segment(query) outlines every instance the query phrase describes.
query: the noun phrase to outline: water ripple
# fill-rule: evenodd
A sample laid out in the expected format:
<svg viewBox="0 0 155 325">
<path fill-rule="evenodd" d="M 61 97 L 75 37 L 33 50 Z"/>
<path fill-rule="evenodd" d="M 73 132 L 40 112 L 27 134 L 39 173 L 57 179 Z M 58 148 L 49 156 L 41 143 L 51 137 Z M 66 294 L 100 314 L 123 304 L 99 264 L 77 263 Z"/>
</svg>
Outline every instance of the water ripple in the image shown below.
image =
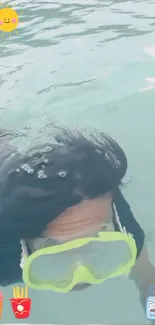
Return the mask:
<svg viewBox="0 0 155 325">
<path fill-rule="evenodd" d="M 20 18 L 21 22 L 18 29 L 18 35 L 12 32 L 11 37 L 6 36 L 1 40 L 0 47 L 1 54 L 0 61 L 0 80 L 2 124 L 14 128 L 23 128 L 29 122 L 35 123 L 36 127 L 33 127 L 33 132 L 38 132 L 41 122 L 45 127 L 49 120 L 44 112 L 48 110 L 51 120 L 58 114 L 60 118 L 65 118 L 68 111 L 67 107 L 75 106 L 74 113 L 82 110 L 92 109 L 93 105 L 97 107 L 106 105 L 110 98 L 125 96 L 126 92 L 137 91 L 144 88 L 146 84 L 140 84 L 147 76 L 154 77 L 145 72 L 136 74 L 139 67 L 134 65 L 136 58 L 141 59 L 141 71 L 145 69 L 144 61 L 151 62 L 146 65 L 153 72 L 154 61 L 144 53 L 143 49 L 154 46 L 154 29 L 155 19 L 152 13 L 154 8 L 154 1 L 100 0 L 60 0 L 56 1 L 46 0 L 38 0 L 34 2 L 30 0 L 18 0 L 10 3 L 17 12 L 23 12 Z M 124 89 L 124 82 L 121 87 L 117 81 L 118 77 L 121 84 L 126 77 L 130 85 Z M 124 76 L 129 72 L 128 65 L 132 72 L 130 76 Z M 133 78 L 138 81 L 136 85 L 132 82 Z M 51 101 L 53 109 L 50 109 Z"/>
<path fill-rule="evenodd" d="M 54 84 L 49 87 L 36 92 L 38 95 L 45 92 L 48 92 L 53 89 L 53 90 L 58 88 L 65 87 L 76 87 L 81 86 L 85 84 L 88 84 L 95 81 L 95 79 L 91 79 L 89 80 L 83 80 L 78 82 L 70 83 L 58 84 Z"/>
</svg>

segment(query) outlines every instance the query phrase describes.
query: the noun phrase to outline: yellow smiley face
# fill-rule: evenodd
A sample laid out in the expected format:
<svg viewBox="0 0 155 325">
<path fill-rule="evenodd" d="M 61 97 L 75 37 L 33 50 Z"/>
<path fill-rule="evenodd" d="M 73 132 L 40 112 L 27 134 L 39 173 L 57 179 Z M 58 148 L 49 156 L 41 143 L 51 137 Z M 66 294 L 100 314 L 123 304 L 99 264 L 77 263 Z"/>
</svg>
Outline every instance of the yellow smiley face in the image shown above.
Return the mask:
<svg viewBox="0 0 155 325">
<path fill-rule="evenodd" d="M 4 9 L 0 9 L 0 30 L 4 32 L 10 32 L 17 28 L 18 22 L 18 16 L 15 10 L 14 10 L 10 8 L 2 8 Z"/>
</svg>

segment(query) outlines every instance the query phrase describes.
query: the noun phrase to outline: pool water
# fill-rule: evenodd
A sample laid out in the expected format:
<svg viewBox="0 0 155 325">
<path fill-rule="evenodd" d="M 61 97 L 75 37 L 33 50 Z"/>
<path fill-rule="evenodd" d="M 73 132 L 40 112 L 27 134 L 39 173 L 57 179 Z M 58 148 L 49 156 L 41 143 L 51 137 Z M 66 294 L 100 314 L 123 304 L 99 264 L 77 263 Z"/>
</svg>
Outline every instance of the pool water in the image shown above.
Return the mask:
<svg viewBox="0 0 155 325">
<path fill-rule="evenodd" d="M 135 1 L 111 0 L 59 0 L 55 1 L 47 0 L 26 1 L 18 0 L 9 2 L 9 6 L 15 9 L 19 14 L 20 20 L 19 27 L 9 34 L 1 32 L 0 53 L 0 131 L 0 143 L 1 153 L 10 144 L 17 147 L 22 152 L 36 144 L 48 142 L 52 132 L 53 123 L 70 127 L 96 128 L 106 132 L 116 139 L 126 152 L 129 162 L 129 168 L 126 178 L 128 182 L 132 175 L 132 181 L 124 188 L 124 194 L 127 198 L 138 221 L 146 233 L 146 243 L 151 261 L 155 265 L 154 247 L 155 243 L 154 195 L 155 173 L 154 127 L 155 113 L 154 109 L 155 95 L 155 18 L 153 13 L 155 9 L 155 1 L 147 0 Z M 68 324 L 85 324 L 149 324 L 139 301 L 139 293 L 134 283 L 126 277 L 121 277 L 89 288 L 83 291 L 72 292 L 66 295 L 50 292 L 37 292 L 29 289 L 29 295 L 32 299 L 32 311 L 30 319 L 24 322 L 39 324 L 43 323 Z M 9 300 L 12 296 L 12 285 L 1 289 L 4 295 L 3 323 L 15 323 Z M 6 6 L 8 2 L 3 2 L 2 7 Z"/>
</svg>

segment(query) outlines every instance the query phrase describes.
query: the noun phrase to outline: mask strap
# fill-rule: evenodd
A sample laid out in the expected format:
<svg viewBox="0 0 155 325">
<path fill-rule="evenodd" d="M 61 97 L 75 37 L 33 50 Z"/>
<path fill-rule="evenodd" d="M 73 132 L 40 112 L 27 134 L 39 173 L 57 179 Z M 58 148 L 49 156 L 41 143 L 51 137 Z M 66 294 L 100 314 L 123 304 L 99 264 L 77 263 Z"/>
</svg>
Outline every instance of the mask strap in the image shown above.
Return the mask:
<svg viewBox="0 0 155 325">
<path fill-rule="evenodd" d="M 119 228 L 120 232 L 125 233 L 123 234 L 129 235 L 133 238 L 134 237 L 133 234 L 127 232 L 126 227 L 121 224 L 119 216 L 116 208 L 115 204 L 113 204 L 114 213 L 114 217 L 115 221 L 117 224 Z"/>
<path fill-rule="evenodd" d="M 121 224 L 119 216 L 116 208 L 115 204 L 113 204 L 114 213 L 114 217 L 117 224 L 119 228 L 120 232 L 127 234 L 127 232 L 125 226 L 121 226 L 123 225 Z"/>
<path fill-rule="evenodd" d="M 23 269 L 26 259 L 28 256 L 28 254 L 24 240 L 22 240 L 20 241 L 22 253 L 21 254 L 20 265 L 21 269 Z"/>
</svg>

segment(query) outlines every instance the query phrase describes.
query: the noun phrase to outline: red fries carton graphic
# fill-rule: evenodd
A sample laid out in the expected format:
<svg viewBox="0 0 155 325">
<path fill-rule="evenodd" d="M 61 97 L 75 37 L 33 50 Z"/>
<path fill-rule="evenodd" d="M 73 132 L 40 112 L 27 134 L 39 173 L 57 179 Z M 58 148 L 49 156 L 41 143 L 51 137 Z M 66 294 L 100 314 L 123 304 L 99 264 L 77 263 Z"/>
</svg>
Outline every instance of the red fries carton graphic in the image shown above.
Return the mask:
<svg viewBox="0 0 155 325">
<path fill-rule="evenodd" d="M 24 290 L 24 288 L 16 287 L 13 288 L 13 296 L 15 297 L 10 299 L 13 311 L 16 318 L 20 319 L 29 318 L 31 310 L 31 300 L 32 299 L 28 298 L 28 287 L 26 286 Z"/>
</svg>

